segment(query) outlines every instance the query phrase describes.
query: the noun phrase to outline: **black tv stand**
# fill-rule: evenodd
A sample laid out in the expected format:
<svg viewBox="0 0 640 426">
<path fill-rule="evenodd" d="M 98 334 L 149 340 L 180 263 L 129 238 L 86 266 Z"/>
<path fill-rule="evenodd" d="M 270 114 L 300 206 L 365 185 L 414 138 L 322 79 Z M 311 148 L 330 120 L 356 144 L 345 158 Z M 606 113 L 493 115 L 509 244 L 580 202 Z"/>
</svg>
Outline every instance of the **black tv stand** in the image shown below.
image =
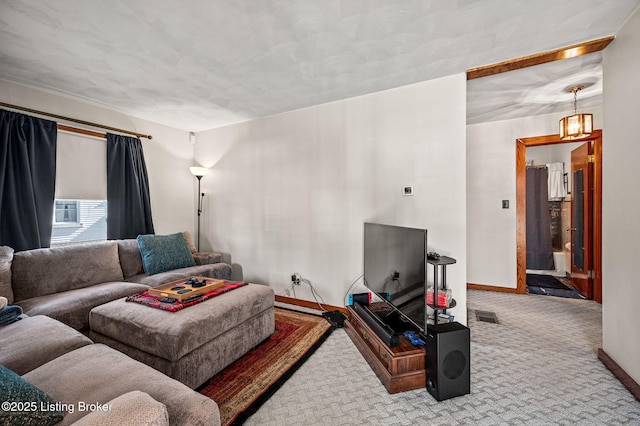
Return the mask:
<svg viewBox="0 0 640 426">
<path fill-rule="evenodd" d="M 349 319 L 344 322 L 344 329 L 385 387 L 389 393 L 394 393 L 417 389 L 425 389 L 426 383 L 425 363 L 426 351 L 424 346 L 415 346 L 403 337 L 396 335 L 401 343 L 394 347 L 389 347 L 372 329 L 361 314 L 357 312 L 355 305 L 346 307 Z M 371 310 L 375 311 L 377 306 L 370 306 Z"/>
</svg>

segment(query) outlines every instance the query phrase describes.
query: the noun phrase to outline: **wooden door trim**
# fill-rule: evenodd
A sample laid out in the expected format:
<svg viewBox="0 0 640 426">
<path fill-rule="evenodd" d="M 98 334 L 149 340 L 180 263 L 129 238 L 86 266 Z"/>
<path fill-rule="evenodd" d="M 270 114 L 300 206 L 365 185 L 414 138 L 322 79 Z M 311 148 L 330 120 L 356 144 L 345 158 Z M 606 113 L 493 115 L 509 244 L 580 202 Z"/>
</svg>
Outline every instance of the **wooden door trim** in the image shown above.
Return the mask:
<svg viewBox="0 0 640 426">
<path fill-rule="evenodd" d="M 517 293 L 526 294 L 526 147 L 576 142 L 594 141 L 594 194 L 593 198 L 594 206 L 594 226 L 593 235 L 594 239 L 593 256 L 593 268 L 594 272 L 593 293 L 594 300 L 600 303 L 602 302 L 602 130 L 595 130 L 590 137 L 568 141 L 560 140 L 559 135 L 552 135 L 516 139 L 516 235 L 517 251 L 516 255 L 517 263 Z"/>
<path fill-rule="evenodd" d="M 593 220 L 593 268 L 594 272 L 593 295 L 593 300 L 602 304 L 602 163 L 602 135 L 600 130 L 598 138 L 594 140 L 593 154 L 594 156 L 594 166 L 593 170 L 594 178 L 594 195 L 593 200 L 594 206 L 593 211 L 594 215 Z"/>
<path fill-rule="evenodd" d="M 574 285 L 589 299 L 594 299 L 594 280 L 588 276 L 589 271 L 594 271 L 593 261 L 595 241 L 593 233 L 594 223 L 593 213 L 595 206 L 593 195 L 595 191 L 594 180 L 595 163 L 589 159 L 593 157 L 594 143 L 590 140 L 571 151 L 571 159 L 570 174 L 573 180 L 571 211 L 571 226 L 575 231 L 579 226 L 583 227 L 582 235 L 583 239 L 583 267 L 579 268 L 572 263 L 571 268 L 569 272 Z M 576 198 L 575 175 L 578 170 L 583 170 L 583 184 L 582 206 L 577 207 L 582 210 L 583 219 L 581 224 L 576 223 Z M 572 259 L 575 259 L 575 242 L 576 232 L 572 232 L 570 240 L 572 247 Z M 589 223 L 591 228 L 586 227 Z"/>
<path fill-rule="evenodd" d="M 467 70 L 467 80 L 479 78 L 515 70 L 579 56 L 603 50 L 614 40 L 615 36 L 611 35 L 606 37 L 577 44 L 553 50 L 517 58 L 498 63 L 472 68 Z"/>
</svg>

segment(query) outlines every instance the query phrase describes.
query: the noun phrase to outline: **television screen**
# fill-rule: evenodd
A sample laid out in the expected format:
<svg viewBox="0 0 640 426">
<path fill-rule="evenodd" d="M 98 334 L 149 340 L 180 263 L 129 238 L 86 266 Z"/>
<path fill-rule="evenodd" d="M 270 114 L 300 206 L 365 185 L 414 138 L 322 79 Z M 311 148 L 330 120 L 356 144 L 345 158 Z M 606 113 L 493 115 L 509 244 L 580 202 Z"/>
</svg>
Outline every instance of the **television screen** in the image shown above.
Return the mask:
<svg viewBox="0 0 640 426">
<path fill-rule="evenodd" d="M 421 332 L 425 333 L 425 286 L 426 274 L 427 230 L 421 229 L 370 223 L 364 223 L 364 281 L 366 286 L 384 300 L 394 310 L 401 314 L 401 320 L 409 320 Z M 414 327 L 407 327 L 402 331 L 402 324 L 394 320 L 395 324 L 389 324 L 396 332 L 401 333 Z"/>
</svg>

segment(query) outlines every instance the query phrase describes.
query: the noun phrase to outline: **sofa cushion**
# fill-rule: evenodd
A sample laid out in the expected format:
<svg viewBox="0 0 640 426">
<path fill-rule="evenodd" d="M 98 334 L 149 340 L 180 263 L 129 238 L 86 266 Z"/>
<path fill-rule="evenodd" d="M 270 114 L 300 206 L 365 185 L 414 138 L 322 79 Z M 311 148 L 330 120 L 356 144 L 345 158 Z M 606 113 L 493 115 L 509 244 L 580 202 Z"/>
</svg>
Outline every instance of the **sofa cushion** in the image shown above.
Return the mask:
<svg viewBox="0 0 640 426">
<path fill-rule="evenodd" d="M 15 253 L 12 266 L 12 282 L 15 301 L 20 302 L 24 300 L 90 286 L 100 283 L 123 280 L 122 270 L 119 261 L 117 244 L 112 241 L 100 241 L 52 248 L 28 250 Z"/>
<path fill-rule="evenodd" d="M 169 419 L 166 406 L 162 403 L 155 400 L 145 392 L 137 391 L 131 391 L 112 400 L 107 403 L 109 410 L 96 410 L 83 417 L 72 425 L 75 426 L 120 426 L 125 425 L 148 426 L 169 426 Z"/>
<path fill-rule="evenodd" d="M 5 246 L 0 246 L 0 296 L 4 297 L 8 299 L 8 304 L 13 304 L 14 298 L 11 281 L 11 268 L 14 251 L 11 247 Z"/>
<path fill-rule="evenodd" d="M 74 403 L 81 401 L 104 404 L 123 394 L 136 390 L 147 393 L 155 400 L 163 403 L 168 409 L 170 425 L 220 425 L 219 411 L 215 402 L 162 373 L 102 344 L 95 344 L 82 347 L 59 357 L 39 367 L 24 375 L 24 379 L 43 390 L 53 398 L 61 402 Z M 77 411 L 66 415 L 61 425 L 70 424 L 89 413 Z"/>
<path fill-rule="evenodd" d="M 16 323 L 0 328 L 0 363 L 18 374 L 22 375 L 59 356 L 83 346 L 93 344 L 89 338 L 65 324 L 46 316 L 38 315 L 30 317 L 26 317 Z"/>
<path fill-rule="evenodd" d="M 143 284 L 124 282 L 107 282 L 84 288 L 71 290 L 25 300 L 20 302 L 25 313 L 30 316 L 39 315 L 46 315 L 64 323 L 77 330 L 84 330 L 88 328 L 88 319 L 90 310 L 98 305 L 142 291 L 149 287 Z"/>
<path fill-rule="evenodd" d="M 54 409 L 49 409 L 49 407 L 55 407 L 56 401 L 53 400 L 41 390 L 29 383 L 17 374 L 4 366 L 0 365 L 0 398 L 3 404 L 3 408 L 0 412 L 0 419 L 4 425 L 53 425 L 61 421 L 65 415 L 62 412 Z M 24 404 L 25 408 L 20 408 L 17 404 Z M 9 405 L 9 409 L 4 409 L 7 402 Z M 11 407 L 11 403 L 15 403 L 17 407 Z"/>
<path fill-rule="evenodd" d="M 125 279 L 135 275 L 144 274 L 144 269 L 139 246 L 136 239 L 126 239 L 122 240 L 117 240 L 119 260 L 123 273 Z"/>
<path fill-rule="evenodd" d="M 139 246 L 145 272 L 151 275 L 175 269 L 194 266 L 195 262 L 182 232 L 168 235 L 139 235 L 137 239 Z"/>
<path fill-rule="evenodd" d="M 152 275 L 142 274 L 127 278 L 127 281 L 143 284 L 153 287 L 173 281 L 194 276 L 199 276 L 217 279 L 223 279 L 227 280 L 231 278 L 232 269 L 230 265 L 223 263 L 216 263 L 216 264 L 192 266 L 192 267 L 176 269 Z"/>
</svg>

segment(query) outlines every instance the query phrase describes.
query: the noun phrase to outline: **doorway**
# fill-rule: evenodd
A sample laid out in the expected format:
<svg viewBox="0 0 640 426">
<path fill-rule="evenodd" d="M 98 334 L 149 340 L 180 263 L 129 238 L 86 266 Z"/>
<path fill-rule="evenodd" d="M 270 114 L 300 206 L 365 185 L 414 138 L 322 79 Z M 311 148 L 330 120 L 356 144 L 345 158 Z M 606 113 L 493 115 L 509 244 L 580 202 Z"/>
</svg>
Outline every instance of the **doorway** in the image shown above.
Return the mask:
<svg viewBox="0 0 640 426">
<path fill-rule="evenodd" d="M 582 285 L 584 289 L 588 289 L 591 293 L 586 296 L 600 303 L 602 302 L 602 270 L 601 265 L 602 241 L 602 130 L 596 130 L 590 137 L 586 138 L 567 141 L 560 140 L 559 135 L 554 135 L 517 139 L 516 144 L 516 229 L 517 251 L 517 293 L 525 294 L 527 292 L 526 273 L 526 148 L 538 146 L 578 142 L 588 142 L 593 151 L 588 161 L 592 162 L 593 178 L 593 194 L 589 201 L 592 205 L 589 210 L 592 214 L 593 226 L 592 238 L 588 247 L 592 250 L 592 265 L 588 265 L 590 269 L 584 269 L 585 264 L 581 264 L 582 268 L 579 272 L 573 266 L 571 275 L 583 280 Z M 572 255 L 572 265 L 575 263 Z"/>
</svg>

